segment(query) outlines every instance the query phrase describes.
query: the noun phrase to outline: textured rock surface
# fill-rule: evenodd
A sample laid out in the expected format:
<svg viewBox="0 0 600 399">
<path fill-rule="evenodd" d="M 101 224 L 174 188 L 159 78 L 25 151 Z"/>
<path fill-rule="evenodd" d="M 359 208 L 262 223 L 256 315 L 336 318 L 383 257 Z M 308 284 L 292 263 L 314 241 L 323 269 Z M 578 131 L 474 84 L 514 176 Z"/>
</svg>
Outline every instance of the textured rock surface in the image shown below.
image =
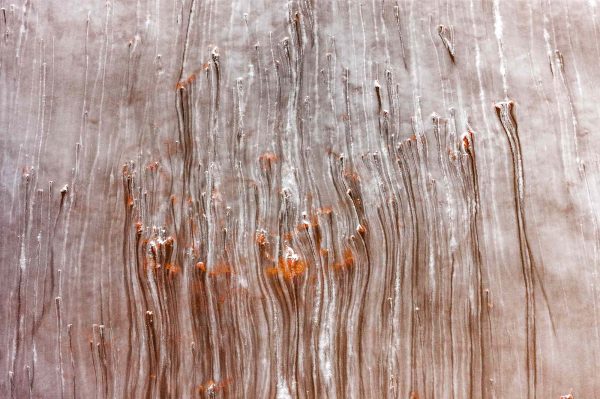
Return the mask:
<svg viewBox="0 0 600 399">
<path fill-rule="evenodd" d="M 188 397 L 525 398 L 600 397 L 599 267 L 600 143 L 597 132 L 600 74 L 596 1 L 348 1 L 140 0 L 136 1 L 0 0 L 0 256 L 3 286 L 0 292 L 0 396 L 17 398 Z"/>
</svg>

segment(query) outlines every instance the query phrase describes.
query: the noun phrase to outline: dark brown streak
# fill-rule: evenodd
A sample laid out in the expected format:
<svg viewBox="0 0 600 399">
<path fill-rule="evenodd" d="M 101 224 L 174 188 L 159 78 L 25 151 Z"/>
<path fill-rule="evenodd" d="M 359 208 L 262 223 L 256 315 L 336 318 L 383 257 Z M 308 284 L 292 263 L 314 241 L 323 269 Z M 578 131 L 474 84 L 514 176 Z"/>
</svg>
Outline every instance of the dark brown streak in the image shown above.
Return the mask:
<svg viewBox="0 0 600 399">
<path fill-rule="evenodd" d="M 525 226 L 524 193 L 524 182 L 522 157 L 516 121 L 514 117 L 512 101 L 505 101 L 495 104 L 496 112 L 508 140 L 512 157 L 513 171 L 513 182 L 515 209 L 518 231 L 522 271 L 525 288 L 526 312 L 526 338 L 527 342 L 526 361 L 526 366 L 528 386 L 528 398 L 532 399 L 536 398 L 537 382 L 537 357 L 536 324 L 535 282 L 533 277 L 534 261 L 530 249 Z"/>
</svg>

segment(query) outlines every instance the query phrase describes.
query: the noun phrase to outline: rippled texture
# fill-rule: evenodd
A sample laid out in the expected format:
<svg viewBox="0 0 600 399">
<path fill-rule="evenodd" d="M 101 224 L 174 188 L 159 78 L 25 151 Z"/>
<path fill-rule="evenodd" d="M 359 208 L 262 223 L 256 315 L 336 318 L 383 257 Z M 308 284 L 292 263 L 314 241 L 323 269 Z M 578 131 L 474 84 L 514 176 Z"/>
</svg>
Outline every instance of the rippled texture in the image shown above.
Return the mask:
<svg viewBox="0 0 600 399">
<path fill-rule="evenodd" d="M 0 397 L 27 398 L 561 398 L 600 398 L 599 266 L 600 142 L 597 134 L 600 75 L 596 1 L 392 1 L 140 0 L 136 1 L 0 0 L 0 267 L 4 283 L 0 295 Z"/>
</svg>

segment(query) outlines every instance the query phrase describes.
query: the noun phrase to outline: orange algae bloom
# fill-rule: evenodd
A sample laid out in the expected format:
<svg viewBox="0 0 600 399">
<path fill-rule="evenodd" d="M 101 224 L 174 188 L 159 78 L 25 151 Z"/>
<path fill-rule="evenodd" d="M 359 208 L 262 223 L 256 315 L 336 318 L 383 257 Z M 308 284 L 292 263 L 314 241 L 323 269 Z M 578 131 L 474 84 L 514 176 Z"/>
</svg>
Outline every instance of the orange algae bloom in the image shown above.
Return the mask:
<svg viewBox="0 0 600 399">
<path fill-rule="evenodd" d="M 279 259 L 279 269 L 282 274 L 286 279 L 291 280 L 297 276 L 301 275 L 306 269 L 306 265 L 304 261 L 297 259 L 291 259 L 288 258 L 284 259 Z"/>
<path fill-rule="evenodd" d="M 277 266 L 273 266 L 266 269 L 266 273 L 271 276 L 274 276 L 278 274 L 282 275 L 286 280 L 293 280 L 294 278 L 303 274 L 307 267 L 305 262 L 299 258 L 297 254 L 296 254 L 291 248 L 287 247 L 285 256 L 279 258 Z"/>
</svg>

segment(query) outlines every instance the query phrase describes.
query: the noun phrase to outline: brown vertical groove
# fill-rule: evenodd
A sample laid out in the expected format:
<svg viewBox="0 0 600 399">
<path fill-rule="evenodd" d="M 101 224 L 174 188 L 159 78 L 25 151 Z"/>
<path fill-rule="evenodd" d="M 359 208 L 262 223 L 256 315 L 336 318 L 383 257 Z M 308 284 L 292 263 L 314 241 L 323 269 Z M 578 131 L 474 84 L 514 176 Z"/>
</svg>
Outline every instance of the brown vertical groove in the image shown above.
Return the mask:
<svg viewBox="0 0 600 399">
<path fill-rule="evenodd" d="M 526 327 L 526 367 L 528 388 L 527 393 L 528 398 L 536 398 L 537 382 L 537 368 L 536 319 L 536 298 L 534 272 L 535 265 L 526 231 L 524 201 L 525 197 L 524 188 L 525 188 L 522 155 L 517 122 L 514 116 L 514 103 L 510 101 L 496 103 L 496 112 L 509 143 L 512 161 L 515 215 L 517 223 L 520 256 L 525 292 L 526 309 L 525 313 Z"/>
</svg>

